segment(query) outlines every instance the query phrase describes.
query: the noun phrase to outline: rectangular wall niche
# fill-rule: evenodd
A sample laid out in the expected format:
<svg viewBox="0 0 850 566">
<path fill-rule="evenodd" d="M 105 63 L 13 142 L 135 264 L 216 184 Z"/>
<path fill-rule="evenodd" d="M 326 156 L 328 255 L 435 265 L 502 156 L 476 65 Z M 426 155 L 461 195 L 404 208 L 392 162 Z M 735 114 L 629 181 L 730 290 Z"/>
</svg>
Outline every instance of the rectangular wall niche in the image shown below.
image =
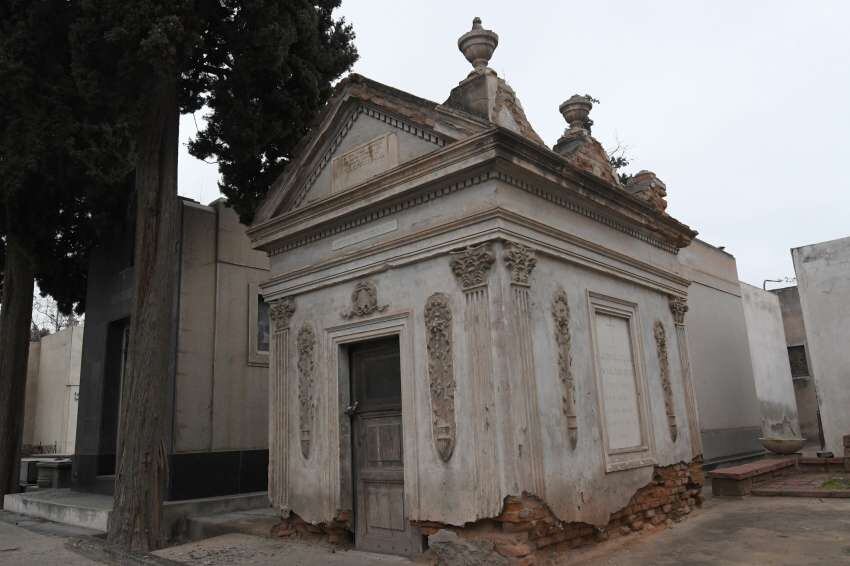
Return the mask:
<svg viewBox="0 0 850 566">
<path fill-rule="evenodd" d="M 652 444 L 647 415 L 644 376 L 638 327 L 637 306 L 633 303 L 589 292 L 588 299 L 590 310 L 596 376 L 599 393 L 599 401 L 606 468 L 608 472 L 655 464 L 651 448 Z"/>
</svg>

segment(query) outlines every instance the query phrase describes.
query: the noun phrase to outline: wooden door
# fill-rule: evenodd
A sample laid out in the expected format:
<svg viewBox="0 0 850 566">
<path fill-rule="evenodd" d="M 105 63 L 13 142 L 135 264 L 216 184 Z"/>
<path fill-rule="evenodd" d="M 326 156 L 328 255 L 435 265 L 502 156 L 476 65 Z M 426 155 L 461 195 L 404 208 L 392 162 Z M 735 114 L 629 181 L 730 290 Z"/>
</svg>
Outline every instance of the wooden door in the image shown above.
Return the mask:
<svg viewBox="0 0 850 566">
<path fill-rule="evenodd" d="M 404 493 L 403 444 L 401 406 L 400 360 L 398 338 L 362 343 L 351 348 L 352 390 L 352 426 L 355 523 L 355 546 L 360 549 L 377 552 L 409 555 L 422 551 L 422 536 L 410 526 L 405 508 Z"/>
</svg>

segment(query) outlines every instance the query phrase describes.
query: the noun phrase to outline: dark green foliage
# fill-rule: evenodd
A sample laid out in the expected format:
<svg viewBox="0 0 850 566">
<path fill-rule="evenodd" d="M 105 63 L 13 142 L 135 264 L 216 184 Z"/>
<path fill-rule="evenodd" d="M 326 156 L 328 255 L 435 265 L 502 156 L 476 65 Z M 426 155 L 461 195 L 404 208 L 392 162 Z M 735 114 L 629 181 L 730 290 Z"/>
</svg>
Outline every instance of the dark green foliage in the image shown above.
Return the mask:
<svg viewBox="0 0 850 566">
<path fill-rule="evenodd" d="M 339 0 L 265 0 L 252 2 L 224 2 L 203 35 L 203 47 L 194 56 L 195 63 L 184 83 L 184 108 L 190 110 L 204 103 L 211 110 L 206 127 L 189 146 L 190 153 L 202 159 L 216 158 L 222 177 L 220 188 L 246 225 L 250 222 L 259 203 L 291 158 L 294 146 L 307 131 L 312 120 L 330 95 L 332 81 L 349 68 L 357 59 L 351 27 L 332 17 L 332 12 L 339 4 Z M 234 10 L 235 4 L 242 4 L 242 10 Z"/>
<path fill-rule="evenodd" d="M 54 296 L 61 310 L 67 315 L 76 304 L 78 314 L 84 310 L 85 276 L 89 252 L 99 231 L 107 229 L 114 210 L 126 200 L 126 196 L 111 188 L 115 177 L 128 174 L 127 161 L 113 158 L 106 171 L 113 171 L 113 180 L 102 173 L 89 177 L 94 170 L 85 158 L 100 137 L 85 121 L 89 109 L 78 94 L 71 72 L 69 28 L 77 13 L 76 3 L 60 0 L 7 0 L 0 11 L 0 123 L 0 235 L 15 238 L 26 252 L 41 290 Z"/>
<path fill-rule="evenodd" d="M 207 126 L 188 147 L 194 156 L 217 161 L 223 178 L 220 188 L 245 224 L 250 223 L 257 205 L 291 157 L 291 152 L 331 93 L 331 84 L 357 60 L 353 30 L 342 20 L 331 17 L 340 0 L 211 0 L 201 1 L 133 0 L 82 0 L 83 14 L 74 27 L 75 77 L 87 98 L 103 106 L 104 114 L 115 116 L 123 109 L 124 115 L 111 126 L 120 132 L 133 128 L 145 99 L 146 86 L 173 63 L 178 73 L 178 95 L 181 113 L 194 112 L 205 106 L 209 110 Z"/>
</svg>

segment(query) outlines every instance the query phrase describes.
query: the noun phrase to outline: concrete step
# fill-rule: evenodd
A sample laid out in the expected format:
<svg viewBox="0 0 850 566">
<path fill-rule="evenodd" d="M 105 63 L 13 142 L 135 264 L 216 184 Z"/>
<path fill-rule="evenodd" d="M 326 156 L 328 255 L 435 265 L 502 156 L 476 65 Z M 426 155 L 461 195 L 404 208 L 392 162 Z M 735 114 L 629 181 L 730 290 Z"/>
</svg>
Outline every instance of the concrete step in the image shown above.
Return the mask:
<svg viewBox="0 0 850 566">
<path fill-rule="evenodd" d="M 4 495 L 4 510 L 24 515 L 46 519 L 54 522 L 66 524 L 102 532 L 106 532 L 112 505 L 112 497 L 103 495 L 78 492 L 67 489 L 51 489 L 32 492 Z"/>
</svg>

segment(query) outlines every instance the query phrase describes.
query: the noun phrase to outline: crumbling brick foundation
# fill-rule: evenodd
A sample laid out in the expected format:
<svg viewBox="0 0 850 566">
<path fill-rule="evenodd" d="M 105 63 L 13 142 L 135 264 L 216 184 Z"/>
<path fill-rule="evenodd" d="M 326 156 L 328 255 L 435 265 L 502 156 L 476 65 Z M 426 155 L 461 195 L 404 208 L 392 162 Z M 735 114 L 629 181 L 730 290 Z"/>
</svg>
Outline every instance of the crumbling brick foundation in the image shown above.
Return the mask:
<svg viewBox="0 0 850 566">
<path fill-rule="evenodd" d="M 564 522 L 557 519 L 545 503 L 533 496 L 506 497 L 501 515 L 491 519 L 484 520 L 461 527 L 454 527 L 428 522 L 415 523 L 429 539 L 431 550 L 439 564 L 462 563 L 464 557 L 471 563 L 535 565 L 548 553 L 595 543 L 636 532 L 663 528 L 681 519 L 703 503 L 701 491 L 704 479 L 700 461 L 689 464 L 683 463 L 655 469 L 653 481 L 638 491 L 626 506 L 611 515 L 609 523 L 603 528 L 580 522 Z M 480 553 L 473 560 L 469 546 L 471 542 Z M 459 540 L 467 547 L 458 551 Z M 450 531 L 453 535 L 446 538 L 445 531 Z"/>
<path fill-rule="evenodd" d="M 626 506 L 612 514 L 607 525 L 600 527 L 580 522 L 566 522 L 558 520 L 545 503 L 533 495 L 511 496 L 505 498 L 502 511 L 497 517 L 481 520 L 459 527 L 425 521 L 412 522 L 428 538 L 429 550 L 435 564 L 460 565 L 464 564 L 513 565 L 528 566 L 543 563 L 547 554 L 591 544 L 634 533 L 663 528 L 688 515 L 694 507 L 702 505 L 703 497 L 701 491 L 704 481 L 700 458 L 689 464 L 683 463 L 655 468 L 652 482 L 637 491 Z M 293 513 L 273 530 L 273 535 L 284 537 L 295 536 L 346 545 L 351 543 L 353 522 L 350 513 L 345 512 L 329 523 L 311 525 Z"/>
</svg>

